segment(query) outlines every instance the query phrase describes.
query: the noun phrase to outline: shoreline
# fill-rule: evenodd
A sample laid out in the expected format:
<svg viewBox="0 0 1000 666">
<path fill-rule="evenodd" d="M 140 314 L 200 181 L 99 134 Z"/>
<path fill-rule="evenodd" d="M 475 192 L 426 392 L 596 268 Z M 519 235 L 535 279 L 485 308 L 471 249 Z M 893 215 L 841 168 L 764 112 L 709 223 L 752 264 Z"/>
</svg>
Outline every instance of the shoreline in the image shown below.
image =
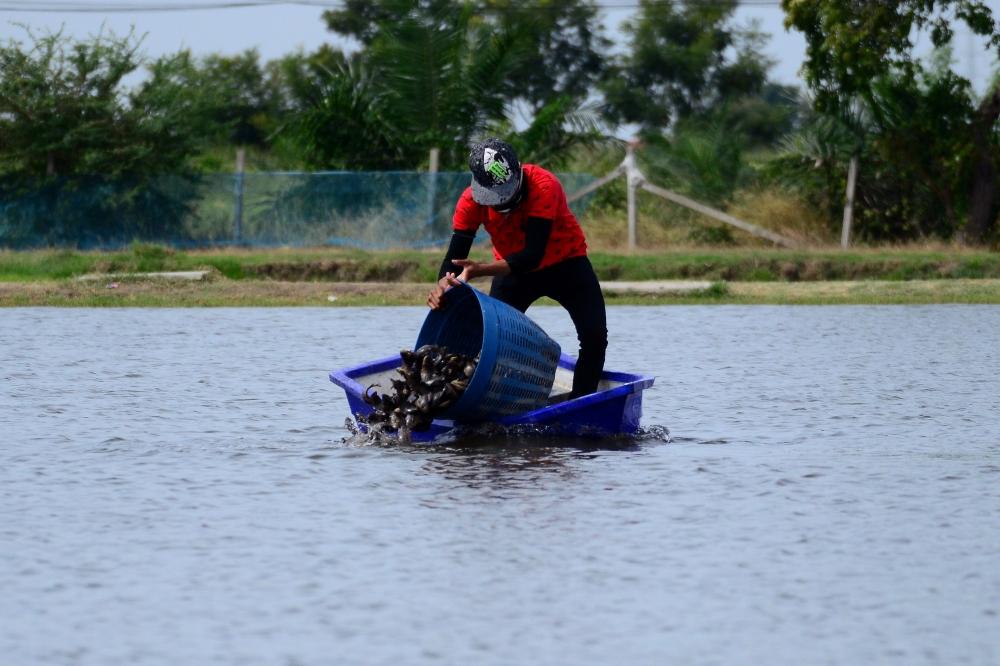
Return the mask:
<svg viewBox="0 0 1000 666">
<path fill-rule="evenodd" d="M 0 307 L 318 307 L 423 305 L 431 285 L 424 282 L 342 282 L 255 280 L 233 280 L 217 277 L 201 280 L 178 280 L 128 276 L 84 281 L 70 279 L 15 282 L 0 282 Z M 811 305 L 942 304 L 1000 304 L 1000 279 L 939 279 L 898 281 L 875 280 L 788 282 L 670 282 L 661 281 L 603 282 L 607 305 Z M 475 281 L 473 286 L 488 291 L 488 281 Z M 543 298 L 539 305 L 555 304 Z"/>
</svg>

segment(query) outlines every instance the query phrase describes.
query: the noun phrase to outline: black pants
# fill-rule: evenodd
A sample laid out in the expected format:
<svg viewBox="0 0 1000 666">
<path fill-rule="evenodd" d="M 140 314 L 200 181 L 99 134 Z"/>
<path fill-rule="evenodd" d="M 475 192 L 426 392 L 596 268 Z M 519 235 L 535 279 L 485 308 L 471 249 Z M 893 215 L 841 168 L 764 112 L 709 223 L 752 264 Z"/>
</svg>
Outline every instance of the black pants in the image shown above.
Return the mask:
<svg viewBox="0 0 1000 666">
<path fill-rule="evenodd" d="M 567 310 L 575 326 L 580 346 L 579 355 L 573 382 L 573 397 L 595 392 L 604 366 L 607 343 L 607 329 L 605 303 L 597 277 L 588 258 L 584 256 L 569 259 L 537 271 L 495 277 L 489 294 L 524 313 L 533 302 L 544 296 L 553 299 Z"/>
</svg>

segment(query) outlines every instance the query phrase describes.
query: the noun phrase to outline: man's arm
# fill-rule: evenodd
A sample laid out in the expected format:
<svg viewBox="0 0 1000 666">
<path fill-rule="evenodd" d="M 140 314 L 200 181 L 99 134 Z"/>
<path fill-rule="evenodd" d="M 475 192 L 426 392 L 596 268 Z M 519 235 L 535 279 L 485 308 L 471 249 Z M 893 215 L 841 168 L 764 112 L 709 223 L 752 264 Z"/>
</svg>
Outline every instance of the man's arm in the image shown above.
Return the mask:
<svg viewBox="0 0 1000 666">
<path fill-rule="evenodd" d="M 454 230 L 446 255 L 439 270 L 438 280 L 428 296 L 427 305 L 433 309 L 438 309 L 441 305 L 445 291 L 457 282 L 456 276 L 462 274 L 464 267 L 462 263 L 468 256 L 475 237 L 475 231 Z"/>
<path fill-rule="evenodd" d="M 518 274 L 533 270 L 539 266 L 543 260 L 553 224 L 552 220 L 535 217 L 529 217 L 526 223 L 525 236 L 525 247 L 520 251 L 505 258 L 511 273 Z"/>
<path fill-rule="evenodd" d="M 551 233 L 552 221 L 541 218 L 529 218 L 526 231 L 526 243 L 524 249 L 505 258 L 491 263 L 482 263 L 471 261 L 467 259 L 454 259 L 452 264 L 461 268 L 461 273 L 456 272 L 460 279 L 467 281 L 477 277 L 496 276 L 525 273 L 538 267 L 543 259 L 548 241 Z"/>
<path fill-rule="evenodd" d="M 466 259 L 469 255 L 475 236 L 475 232 L 459 231 L 454 231 L 446 254 L 439 271 L 438 278 L 439 280 L 449 273 L 458 274 L 462 273 L 462 268 L 451 262 L 455 259 Z"/>
</svg>

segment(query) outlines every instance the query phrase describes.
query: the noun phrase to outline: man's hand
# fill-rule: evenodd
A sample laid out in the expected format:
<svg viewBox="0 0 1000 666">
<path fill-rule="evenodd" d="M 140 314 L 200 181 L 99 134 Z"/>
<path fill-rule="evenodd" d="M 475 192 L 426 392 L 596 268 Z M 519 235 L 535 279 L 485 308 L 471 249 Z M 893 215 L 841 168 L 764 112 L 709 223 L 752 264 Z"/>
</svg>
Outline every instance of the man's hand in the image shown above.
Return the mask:
<svg viewBox="0 0 1000 666">
<path fill-rule="evenodd" d="M 462 273 L 457 279 L 463 282 L 467 282 L 475 277 L 478 277 L 486 274 L 483 270 L 483 264 L 467 259 L 453 259 L 452 263 L 463 268 L 464 269 Z"/>
<path fill-rule="evenodd" d="M 444 277 L 440 279 L 435 287 L 428 296 L 427 303 L 431 309 L 437 309 L 441 307 L 445 292 L 452 287 L 466 283 L 470 280 L 479 277 L 489 276 L 506 275 L 510 273 L 510 267 L 504 259 L 490 263 L 482 263 L 466 259 L 451 259 L 452 263 L 463 268 L 462 272 L 458 277 L 453 273 L 446 273 Z"/>
<path fill-rule="evenodd" d="M 427 304 L 430 308 L 435 310 L 440 308 L 443 303 L 443 299 L 445 292 L 453 286 L 461 285 L 462 283 L 456 278 L 455 274 L 449 272 L 439 280 L 435 287 L 430 293 L 427 300 Z M 467 271 L 463 271 L 463 277 Z"/>
</svg>

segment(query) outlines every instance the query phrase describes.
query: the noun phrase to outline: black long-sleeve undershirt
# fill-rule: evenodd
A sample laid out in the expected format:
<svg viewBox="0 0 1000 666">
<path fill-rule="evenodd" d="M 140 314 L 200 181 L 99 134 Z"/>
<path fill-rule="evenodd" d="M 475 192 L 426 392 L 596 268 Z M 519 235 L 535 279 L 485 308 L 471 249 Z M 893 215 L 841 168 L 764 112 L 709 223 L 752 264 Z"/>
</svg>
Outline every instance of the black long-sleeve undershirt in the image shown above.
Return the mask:
<svg viewBox="0 0 1000 666">
<path fill-rule="evenodd" d="M 538 267 L 543 259 L 552 228 L 552 220 L 541 218 L 529 217 L 525 224 L 525 248 L 505 258 L 513 274 L 525 273 Z"/>
<path fill-rule="evenodd" d="M 475 232 L 454 231 L 445 257 L 440 268 L 438 276 L 439 281 L 447 273 L 461 274 L 463 268 L 452 263 L 452 259 L 466 259 L 468 256 L 475 238 Z"/>
<path fill-rule="evenodd" d="M 552 228 L 552 220 L 542 218 L 530 217 L 525 223 L 525 248 L 504 258 L 507 262 L 513 274 L 525 273 L 538 267 L 543 259 Z M 455 231 L 452 237 L 447 252 L 439 271 L 438 280 L 449 272 L 461 275 L 462 269 L 451 262 L 455 259 L 464 259 L 468 257 L 475 235 L 474 233 Z"/>
</svg>

